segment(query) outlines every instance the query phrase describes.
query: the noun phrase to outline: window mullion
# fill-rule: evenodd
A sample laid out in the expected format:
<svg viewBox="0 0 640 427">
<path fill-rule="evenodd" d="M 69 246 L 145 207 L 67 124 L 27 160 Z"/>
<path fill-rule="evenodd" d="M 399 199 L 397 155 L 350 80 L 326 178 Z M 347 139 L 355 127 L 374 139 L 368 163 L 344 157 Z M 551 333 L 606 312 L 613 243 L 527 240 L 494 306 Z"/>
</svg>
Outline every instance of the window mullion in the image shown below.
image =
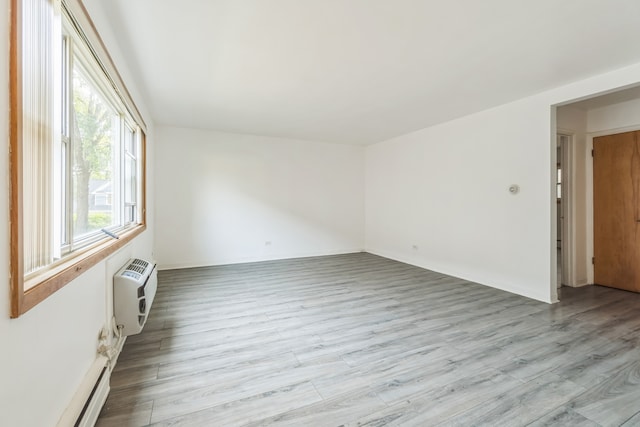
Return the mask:
<svg viewBox="0 0 640 427">
<path fill-rule="evenodd" d="M 75 47 L 72 37 L 68 36 L 67 41 L 68 46 L 66 62 L 67 66 L 67 72 L 65 77 L 66 117 L 65 123 L 67 127 L 66 131 L 67 139 L 65 158 L 66 167 L 64 188 L 65 196 L 65 241 L 66 253 L 73 252 L 73 237 L 74 233 L 73 222 L 73 167 L 73 159 L 75 123 L 75 116 L 73 113 L 73 81 L 74 53 Z"/>
</svg>

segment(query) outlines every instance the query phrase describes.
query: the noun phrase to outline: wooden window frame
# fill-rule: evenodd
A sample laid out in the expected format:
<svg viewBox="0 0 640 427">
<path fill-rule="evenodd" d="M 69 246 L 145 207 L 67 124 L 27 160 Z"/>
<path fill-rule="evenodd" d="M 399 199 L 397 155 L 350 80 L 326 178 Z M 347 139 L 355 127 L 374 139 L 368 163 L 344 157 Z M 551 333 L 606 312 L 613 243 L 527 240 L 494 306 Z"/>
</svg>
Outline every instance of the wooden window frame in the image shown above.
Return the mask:
<svg viewBox="0 0 640 427">
<path fill-rule="evenodd" d="M 89 33 L 95 44 L 91 47 L 96 50 L 106 74 L 113 80 L 119 93 L 140 127 L 141 136 L 140 159 L 141 200 L 141 218 L 138 224 L 122 232 L 117 240 L 109 238 L 75 252 L 43 273 L 25 280 L 24 273 L 23 233 L 22 164 L 23 157 L 22 136 L 21 48 L 18 35 L 20 31 L 20 0 L 11 0 L 10 5 L 10 115 L 9 143 L 10 171 L 10 252 L 11 256 L 10 275 L 10 316 L 15 319 L 28 311 L 95 265 L 127 244 L 146 229 L 146 162 L 147 158 L 146 141 L 146 125 L 112 60 L 89 15 L 81 0 L 72 0 L 75 17 L 82 21 L 84 31 Z M 25 291 L 25 283 L 30 284 Z"/>
</svg>

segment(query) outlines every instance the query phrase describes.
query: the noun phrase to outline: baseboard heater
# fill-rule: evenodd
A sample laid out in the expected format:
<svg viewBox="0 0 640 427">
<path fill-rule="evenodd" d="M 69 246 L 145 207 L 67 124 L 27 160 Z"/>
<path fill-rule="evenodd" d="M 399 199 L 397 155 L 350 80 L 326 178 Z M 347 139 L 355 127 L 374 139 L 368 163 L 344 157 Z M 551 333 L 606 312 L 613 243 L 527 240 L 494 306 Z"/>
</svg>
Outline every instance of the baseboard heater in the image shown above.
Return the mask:
<svg viewBox="0 0 640 427">
<path fill-rule="evenodd" d="M 74 427 L 93 427 L 98 419 L 101 410 L 107 398 L 110 389 L 109 385 L 108 368 L 105 366 L 101 372 L 99 378 L 90 394 L 88 399 L 79 416 L 75 423 Z"/>
<path fill-rule="evenodd" d="M 109 382 L 110 372 L 107 364 L 108 358 L 100 356 L 93 364 L 83 382 L 76 393 L 71 403 L 66 409 L 56 427 L 93 427 L 97 421 L 101 410 L 106 400 L 110 390 Z"/>
</svg>

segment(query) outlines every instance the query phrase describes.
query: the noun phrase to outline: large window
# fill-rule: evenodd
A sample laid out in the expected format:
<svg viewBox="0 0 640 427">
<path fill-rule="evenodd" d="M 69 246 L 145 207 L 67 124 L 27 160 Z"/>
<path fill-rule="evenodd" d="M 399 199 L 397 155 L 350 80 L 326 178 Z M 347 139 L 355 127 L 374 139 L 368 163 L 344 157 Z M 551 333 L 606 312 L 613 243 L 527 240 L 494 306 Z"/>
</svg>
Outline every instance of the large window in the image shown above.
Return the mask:
<svg viewBox="0 0 640 427">
<path fill-rule="evenodd" d="M 12 316 L 16 317 L 26 311 L 142 231 L 144 220 L 144 124 L 91 22 L 80 0 L 12 0 L 11 81 L 12 247 Z"/>
</svg>

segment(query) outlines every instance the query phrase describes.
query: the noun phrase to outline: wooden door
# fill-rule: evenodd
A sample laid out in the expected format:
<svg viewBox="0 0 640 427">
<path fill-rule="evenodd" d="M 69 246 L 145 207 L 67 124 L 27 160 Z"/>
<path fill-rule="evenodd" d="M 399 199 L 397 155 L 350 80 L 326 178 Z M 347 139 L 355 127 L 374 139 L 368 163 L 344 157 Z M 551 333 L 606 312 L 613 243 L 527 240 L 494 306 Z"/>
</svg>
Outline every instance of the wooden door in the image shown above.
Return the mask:
<svg viewBox="0 0 640 427">
<path fill-rule="evenodd" d="M 630 132 L 594 138 L 593 177 L 594 185 L 594 283 L 602 285 L 636 292 L 640 292 L 640 131 Z"/>
</svg>

